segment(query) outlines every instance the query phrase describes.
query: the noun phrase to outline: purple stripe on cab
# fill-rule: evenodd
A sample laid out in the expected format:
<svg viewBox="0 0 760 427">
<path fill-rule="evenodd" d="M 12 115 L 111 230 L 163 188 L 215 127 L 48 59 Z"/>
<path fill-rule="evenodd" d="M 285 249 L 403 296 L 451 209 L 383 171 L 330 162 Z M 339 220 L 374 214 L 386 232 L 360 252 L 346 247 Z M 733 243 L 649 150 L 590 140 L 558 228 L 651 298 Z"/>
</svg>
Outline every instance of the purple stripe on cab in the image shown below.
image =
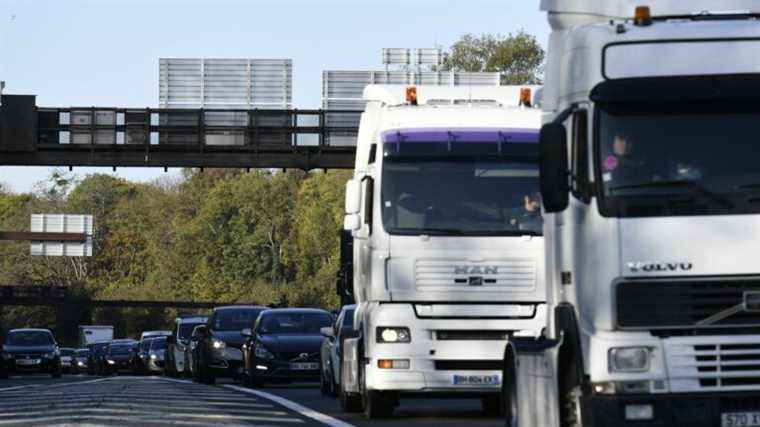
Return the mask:
<svg viewBox="0 0 760 427">
<path fill-rule="evenodd" d="M 382 132 L 381 136 L 384 143 L 395 143 L 399 142 L 404 143 L 435 143 L 451 141 L 458 142 L 492 142 L 503 141 L 509 143 L 537 143 L 539 133 L 538 129 L 504 128 L 405 128 L 407 129 L 390 130 Z"/>
</svg>

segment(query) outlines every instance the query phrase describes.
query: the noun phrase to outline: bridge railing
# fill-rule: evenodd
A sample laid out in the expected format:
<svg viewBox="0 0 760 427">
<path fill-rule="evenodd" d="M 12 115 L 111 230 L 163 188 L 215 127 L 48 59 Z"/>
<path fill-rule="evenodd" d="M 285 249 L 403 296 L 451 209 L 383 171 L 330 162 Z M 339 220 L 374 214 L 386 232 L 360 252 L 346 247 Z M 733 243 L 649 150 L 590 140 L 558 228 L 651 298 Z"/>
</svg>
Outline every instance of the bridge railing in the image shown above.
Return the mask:
<svg viewBox="0 0 760 427">
<path fill-rule="evenodd" d="M 353 155 L 361 112 L 353 110 L 183 109 L 101 107 L 36 107 L 34 96 L 3 95 L 0 113 L 0 165 L 104 166 L 207 167 L 264 167 L 309 169 L 314 168 L 352 168 L 354 163 Z"/>
</svg>

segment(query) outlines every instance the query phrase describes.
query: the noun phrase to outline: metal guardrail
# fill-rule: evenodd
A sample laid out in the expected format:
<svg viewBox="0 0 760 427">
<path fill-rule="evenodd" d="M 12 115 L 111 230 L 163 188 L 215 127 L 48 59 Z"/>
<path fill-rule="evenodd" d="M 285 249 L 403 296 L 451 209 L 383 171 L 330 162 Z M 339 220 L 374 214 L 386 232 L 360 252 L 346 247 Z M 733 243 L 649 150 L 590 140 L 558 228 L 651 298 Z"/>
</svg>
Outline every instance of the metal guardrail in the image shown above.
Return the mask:
<svg viewBox="0 0 760 427">
<path fill-rule="evenodd" d="M 36 107 L 34 95 L 3 95 L 0 110 L 0 165 L 155 167 L 294 168 L 307 170 L 317 168 L 353 168 L 355 147 L 345 144 L 345 136 L 355 136 L 358 132 L 357 122 L 361 112 L 349 110 L 308 110 L 170 109 L 103 107 Z M 357 119 L 346 122 L 345 117 L 355 115 Z"/>
</svg>

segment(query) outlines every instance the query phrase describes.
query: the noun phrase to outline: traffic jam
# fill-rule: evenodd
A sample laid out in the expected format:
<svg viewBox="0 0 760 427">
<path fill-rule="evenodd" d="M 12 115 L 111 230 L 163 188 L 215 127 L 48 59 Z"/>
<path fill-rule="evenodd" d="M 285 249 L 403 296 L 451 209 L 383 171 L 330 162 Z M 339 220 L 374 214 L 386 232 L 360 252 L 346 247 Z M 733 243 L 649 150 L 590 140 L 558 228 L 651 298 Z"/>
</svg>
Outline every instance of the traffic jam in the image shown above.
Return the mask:
<svg viewBox="0 0 760 427">
<path fill-rule="evenodd" d="M 466 74 L 451 74 L 452 84 L 432 84 L 427 74 L 447 71 L 404 69 L 404 80 L 361 82 L 361 111 L 351 168 L 340 188 L 340 247 L 330 259 L 338 274 L 331 280 L 341 304 L 328 308 L 229 304 L 178 315 L 170 329 L 143 330 L 139 337 L 117 337 L 109 324 L 80 325 L 78 346 L 60 346 L 51 328 L 22 328 L 3 331 L 0 371 L 0 424 L 6 423 L 185 424 L 326 425 L 609 426 L 760 427 L 760 275 L 756 255 L 760 249 L 757 148 L 752 137 L 760 123 L 760 2 L 755 0 L 693 1 L 541 0 L 551 28 L 541 82 L 513 83 L 496 76 L 497 84 L 457 84 Z M 109 389 L 102 412 L 23 401 L 36 393 L 84 393 L 87 387 Z M 135 406 L 120 406 L 119 391 L 136 399 Z M 165 69 L 188 64 L 169 58 Z M 199 59 L 202 72 L 217 62 Z M 410 62 L 408 49 L 400 54 L 402 65 Z M 172 411 L 167 397 L 184 409 Z M 426 51 L 417 50 L 418 68 Z"/>
</svg>

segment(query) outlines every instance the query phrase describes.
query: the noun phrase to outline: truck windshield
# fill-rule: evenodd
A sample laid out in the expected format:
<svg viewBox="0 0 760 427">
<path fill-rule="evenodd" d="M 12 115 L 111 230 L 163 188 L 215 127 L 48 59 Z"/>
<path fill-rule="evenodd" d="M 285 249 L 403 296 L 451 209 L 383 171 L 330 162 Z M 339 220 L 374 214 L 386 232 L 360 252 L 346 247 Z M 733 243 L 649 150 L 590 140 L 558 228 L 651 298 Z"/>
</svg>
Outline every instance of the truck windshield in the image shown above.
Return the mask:
<svg viewBox="0 0 760 427">
<path fill-rule="evenodd" d="M 519 162 L 495 156 L 455 156 L 447 157 L 414 156 L 389 156 L 384 159 L 382 178 L 381 201 L 383 223 L 387 233 L 405 235 L 463 235 L 480 236 L 541 235 L 542 229 L 539 192 L 538 172 L 535 162 Z"/>
<path fill-rule="evenodd" d="M 601 183 L 600 208 L 603 215 L 624 217 L 632 216 L 696 215 L 753 213 L 760 212 L 760 163 L 756 162 L 757 144 L 754 138 L 760 129 L 760 112 L 738 110 L 729 106 L 670 105 L 667 111 L 651 110 L 643 106 L 620 108 L 605 108 L 598 114 L 599 134 L 597 145 L 597 178 Z"/>
</svg>

